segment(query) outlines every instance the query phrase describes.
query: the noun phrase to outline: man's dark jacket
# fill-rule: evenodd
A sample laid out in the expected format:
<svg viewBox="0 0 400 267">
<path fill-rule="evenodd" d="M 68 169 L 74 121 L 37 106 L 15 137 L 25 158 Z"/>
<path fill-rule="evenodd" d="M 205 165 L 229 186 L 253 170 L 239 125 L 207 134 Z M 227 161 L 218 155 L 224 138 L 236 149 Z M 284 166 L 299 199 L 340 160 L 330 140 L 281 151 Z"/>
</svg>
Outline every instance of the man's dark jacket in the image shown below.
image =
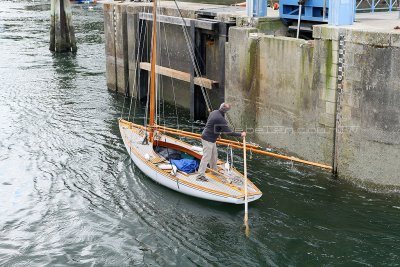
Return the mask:
<svg viewBox="0 0 400 267">
<path fill-rule="evenodd" d="M 216 142 L 216 141 L 221 134 L 226 134 L 232 136 L 241 136 L 241 134 L 239 133 L 233 132 L 228 126 L 226 121 L 224 117 L 224 113 L 220 110 L 215 110 L 210 113 L 206 125 L 202 133 L 202 139 L 203 139 L 210 142 Z"/>
</svg>

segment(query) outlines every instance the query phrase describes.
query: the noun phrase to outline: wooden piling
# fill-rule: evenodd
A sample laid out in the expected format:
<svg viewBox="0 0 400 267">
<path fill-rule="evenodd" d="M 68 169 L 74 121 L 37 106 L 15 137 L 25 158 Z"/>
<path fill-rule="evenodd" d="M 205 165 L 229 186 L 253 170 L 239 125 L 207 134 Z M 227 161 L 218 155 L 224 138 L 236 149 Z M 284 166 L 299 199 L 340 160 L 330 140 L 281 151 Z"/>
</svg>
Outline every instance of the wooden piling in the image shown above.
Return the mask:
<svg viewBox="0 0 400 267">
<path fill-rule="evenodd" d="M 50 43 L 49 50 L 56 52 L 76 52 L 77 50 L 74 28 L 72 24 L 72 16 L 70 2 L 69 0 L 51 0 L 51 12 Z"/>
</svg>

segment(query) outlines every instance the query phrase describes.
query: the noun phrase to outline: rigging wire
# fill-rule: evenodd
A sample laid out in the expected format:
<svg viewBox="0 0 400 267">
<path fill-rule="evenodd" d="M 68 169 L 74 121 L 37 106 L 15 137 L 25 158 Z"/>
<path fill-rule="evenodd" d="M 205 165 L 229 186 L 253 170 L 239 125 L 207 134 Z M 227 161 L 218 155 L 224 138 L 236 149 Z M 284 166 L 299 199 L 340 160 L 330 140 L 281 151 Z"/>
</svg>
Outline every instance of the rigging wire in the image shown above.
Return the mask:
<svg viewBox="0 0 400 267">
<path fill-rule="evenodd" d="M 139 58 L 141 54 L 142 56 L 144 45 L 142 45 L 142 51 L 139 50 L 141 50 L 142 36 L 144 25 L 144 23 L 140 23 L 139 17 L 137 17 L 137 21 L 136 22 L 139 28 L 136 32 L 136 41 L 137 39 L 139 45 L 136 50 L 136 56 L 134 73 L 136 73 L 139 65 Z M 135 119 L 137 102 L 138 101 L 137 84 L 137 80 L 135 77 L 134 82 L 132 89 L 135 90 L 136 88 L 136 93 L 134 111 L 133 120 Z M 128 116 L 128 122 L 130 119 L 132 106 L 133 96 L 131 98 Z M 146 33 L 148 32 L 145 32 L 145 37 L 147 36 Z M 139 72 L 140 74 L 140 69 Z M 139 85 L 140 87 L 140 82 Z"/>
<path fill-rule="evenodd" d="M 186 26 L 186 22 L 178 5 L 176 1 L 177 0 L 173 0 L 177 8 L 179 14 L 183 22 L 182 28 L 183 30 L 184 36 L 188 49 L 193 66 L 194 64 L 194 69 L 197 77 L 202 77 L 202 76 L 200 72 L 200 68 L 194 53 L 194 46 L 187 30 Z M 208 111 L 211 112 L 212 110 L 212 105 L 208 95 L 201 80 L 200 79 L 201 86 L 200 84 L 202 94 L 206 104 Z"/>
<path fill-rule="evenodd" d="M 192 63 L 193 63 L 195 72 L 197 77 L 202 77 L 200 70 L 198 59 L 195 57 L 195 53 L 194 49 L 197 49 L 193 44 L 188 32 L 185 21 L 182 14 L 181 10 L 177 4 L 176 0 L 173 0 L 176 6 L 180 16 L 184 23 L 182 27 L 185 39 L 188 49 Z M 145 23 L 141 23 L 140 31 L 135 32 L 139 41 L 138 51 L 142 50 L 141 53 L 137 53 L 135 72 L 136 72 L 138 65 L 139 58 L 139 54 L 143 55 L 144 47 L 145 49 L 144 41 L 147 35 L 148 35 L 149 27 L 145 27 Z M 207 107 L 208 111 L 211 112 L 212 106 L 210 98 L 201 80 L 200 79 L 201 85 L 200 85 L 203 97 Z M 174 83 L 171 77 L 174 100 L 176 120 L 178 129 L 180 128 L 179 124 L 179 120 L 177 108 L 176 96 Z M 166 36 L 165 25 L 163 25 L 164 29 L 164 37 L 166 42 L 167 54 L 168 61 L 169 67 L 171 67 L 170 52 L 168 46 L 168 42 Z M 149 99 L 149 94 L 147 94 L 146 108 L 144 120 L 144 124 L 147 128 L 148 113 Z M 160 121 L 159 112 L 161 109 L 161 102 L 159 107 L 156 104 L 156 120 Z M 131 116 L 132 104 L 133 98 L 131 98 L 129 111 L 128 118 L 128 122 Z M 226 115 L 227 121 L 232 127 L 233 124 L 231 119 L 227 113 Z M 136 97 L 134 109 L 134 118 L 136 114 L 136 109 L 138 98 Z M 125 105 L 126 98 L 125 96 L 121 114 L 122 119 L 123 110 Z M 159 95 L 159 90 L 156 90 L 156 101 L 158 101 Z M 134 89 L 137 85 L 136 78 L 133 87 Z M 143 32 L 143 28 L 145 28 L 144 38 L 142 40 Z M 156 84 L 157 86 L 159 78 L 157 74 Z M 163 112 L 165 113 L 165 107 L 164 109 L 165 101 L 163 104 Z M 157 8 L 159 12 L 161 9 L 159 4 Z M 150 11 L 150 7 L 146 7 L 148 13 Z M 164 125 L 165 123 L 165 115 L 163 113 L 164 119 Z M 162 23 L 158 22 L 160 28 Z M 152 56 L 150 56 L 150 61 L 152 60 Z M 142 42 L 142 47 L 139 46 Z M 160 50 L 160 47 L 156 48 Z M 151 46 L 153 45 L 151 42 Z"/>
<path fill-rule="evenodd" d="M 194 55 L 194 46 L 192 42 L 191 38 L 189 38 L 189 34 L 186 27 L 185 28 L 186 23 L 183 16 L 181 11 L 176 1 L 177 0 L 174 0 L 175 5 L 181 18 L 183 22 L 183 26 L 182 27 L 184 34 L 184 35 L 188 48 L 191 58 L 192 62 L 195 66 L 195 70 L 196 74 L 198 77 L 202 77 L 197 59 Z M 208 111 L 211 112 L 212 110 L 212 106 L 208 93 L 205 89 L 203 84 L 200 85 L 201 89 Z M 235 127 L 229 115 L 227 114 L 226 113 L 226 117 L 229 124 L 235 129 Z M 238 140 L 237 138 L 234 139 Z"/>
<path fill-rule="evenodd" d="M 144 123 L 145 129 L 147 133 L 147 130 L 148 122 L 147 122 L 149 114 L 149 110 L 150 94 L 150 88 L 148 85 L 147 93 L 147 97 L 146 95 L 147 100 L 146 101 Z M 149 86 L 150 82 L 151 74 L 147 76 L 148 81 L 147 83 Z M 152 38 L 151 37 L 151 41 L 150 50 L 153 44 Z M 152 56 L 150 52 L 150 63 L 152 60 Z M 148 27 L 145 28 L 148 30 Z M 148 22 L 147 24 L 149 24 Z"/>
<path fill-rule="evenodd" d="M 160 94 L 161 88 L 160 83 L 162 86 L 162 79 L 158 73 L 157 72 L 157 67 L 158 65 L 162 66 L 161 61 L 162 60 L 161 56 L 157 56 L 157 55 L 161 55 L 161 45 L 157 45 L 156 48 L 156 67 L 155 80 L 156 78 L 155 85 L 155 92 L 156 90 L 155 101 L 156 105 L 154 106 L 156 107 L 155 114 L 155 123 L 157 126 L 160 122 L 161 102 L 159 99 L 160 98 Z M 160 35 L 161 23 L 158 19 L 157 23 L 157 27 L 158 31 L 156 32 L 157 36 L 156 39 L 160 41 Z M 161 5 L 160 0 L 158 0 L 157 6 L 157 10 L 158 14 L 161 14 Z M 159 64 L 157 64 L 157 61 L 159 61 Z"/>
<path fill-rule="evenodd" d="M 174 80 L 171 76 L 170 78 L 172 87 L 174 103 L 175 107 L 175 113 L 176 119 L 177 129 L 180 129 L 178 113 L 177 106 L 175 88 Z M 169 68 L 171 68 L 170 52 L 169 49 L 168 39 L 166 35 L 166 33 L 165 24 L 163 24 L 164 29 L 163 34 L 164 32 L 164 37 L 166 45 L 165 47 L 166 47 L 167 56 L 168 64 Z"/>
</svg>

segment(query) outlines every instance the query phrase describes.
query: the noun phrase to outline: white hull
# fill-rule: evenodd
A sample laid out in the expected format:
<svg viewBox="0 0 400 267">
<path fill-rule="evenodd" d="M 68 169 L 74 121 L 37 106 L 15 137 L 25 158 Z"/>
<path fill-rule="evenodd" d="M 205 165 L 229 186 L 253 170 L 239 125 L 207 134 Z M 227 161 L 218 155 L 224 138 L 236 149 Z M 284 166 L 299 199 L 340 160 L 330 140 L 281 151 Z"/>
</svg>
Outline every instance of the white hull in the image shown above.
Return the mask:
<svg viewBox="0 0 400 267">
<path fill-rule="evenodd" d="M 184 194 L 204 199 L 220 202 L 239 204 L 244 204 L 244 199 L 243 188 L 240 188 L 240 180 L 237 185 L 228 184 L 218 179 L 219 174 L 206 174 L 210 182 L 202 182 L 196 180 L 197 174 L 183 174 L 179 173 L 175 176 L 166 171 L 159 168 L 157 164 L 146 158 L 146 154 L 154 159 L 157 155 L 153 149 L 153 144 L 144 145 L 140 143 L 144 138 L 144 133 L 141 135 L 138 129 L 128 125 L 126 121 L 120 121 L 120 130 L 126 148 L 132 160 L 139 169 L 147 176 L 156 182 L 166 187 Z M 262 194 L 255 185 L 249 182 L 248 189 L 249 193 L 248 202 L 256 200 L 260 198 Z M 163 135 L 162 139 L 166 141 L 190 148 L 192 146 L 168 136 Z M 236 179 L 239 173 L 235 170 Z M 211 177 L 215 177 L 214 181 Z"/>
</svg>

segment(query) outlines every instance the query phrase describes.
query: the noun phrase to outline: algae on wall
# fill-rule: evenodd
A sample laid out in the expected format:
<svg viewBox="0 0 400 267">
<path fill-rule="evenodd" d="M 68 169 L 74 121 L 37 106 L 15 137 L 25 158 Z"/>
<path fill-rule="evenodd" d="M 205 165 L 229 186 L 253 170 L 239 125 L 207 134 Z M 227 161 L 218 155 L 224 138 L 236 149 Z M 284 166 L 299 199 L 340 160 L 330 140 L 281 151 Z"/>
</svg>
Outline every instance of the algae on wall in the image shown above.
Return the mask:
<svg viewBox="0 0 400 267">
<path fill-rule="evenodd" d="M 233 103 L 234 111 L 232 116 L 236 124 L 249 127 L 252 133 L 249 137 L 254 141 L 285 150 L 309 160 L 331 163 L 331 154 L 327 155 L 321 147 L 328 148 L 332 151 L 332 138 L 327 136 L 326 132 L 320 130 L 319 120 L 321 111 L 320 106 L 319 92 L 320 78 L 319 73 L 322 66 L 319 61 L 315 59 L 313 42 L 285 37 L 275 37 L 258 33 L 257 40 L 249 36 L 249 32 L 241 28 L 235 27 L 230 30 L 230 42 L 227 48 L 227 61 L 229 66 L 226 71 L 226 94 Z"/>
<path fill-rule="evenodd" d="M 249 38 L 247 45 L 247 50 L 245 70 L 245 77 L 244 86 L 242 91 L 243 97 L 246 100 L 244 108 L 245 112 L 242 112 L 241 123 L 241 127 L 245 129 L 249 128 L 253 129 L 257 127 L 257 122 L 258 110 L 257 105 L 260 91 L 259 90 L 259 38 Z"/>
</svg>

